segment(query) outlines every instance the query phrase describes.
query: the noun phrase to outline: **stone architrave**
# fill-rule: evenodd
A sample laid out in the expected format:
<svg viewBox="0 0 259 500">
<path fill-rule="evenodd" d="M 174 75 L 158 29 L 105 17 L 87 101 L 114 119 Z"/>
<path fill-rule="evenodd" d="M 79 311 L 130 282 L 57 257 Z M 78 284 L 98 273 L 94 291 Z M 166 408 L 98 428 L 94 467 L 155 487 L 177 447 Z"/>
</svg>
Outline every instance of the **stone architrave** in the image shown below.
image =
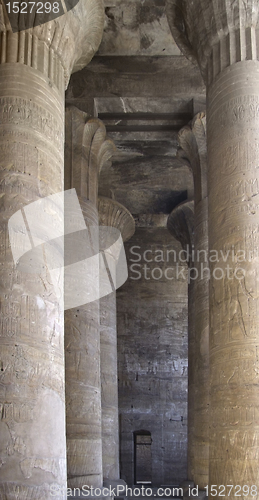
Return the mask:
<svg viewBox="0 0 259 500">
<path fill-rule="evenodd" d="M 208 211 L 209 250 L 214 256 L 214 262 L 210 262 L 211 277 L 210 286 L 210 438 L 209 479 L 210 485 L 234 485 L 231 491 L 227 490 L 230 499 L 235 499 L 240 485 L 240 495 L 245 484 L 249 486 L 249 495 L 257 495 L 259 479 L 258 457 L 259 449 L 259 434 L 258 411 L 259 389 L 258 383 L 259 297 L 259 261 L 258 252 L 259 204 L 258 200 L 259 184 L 259 70 L 258 53 L 259 3 L 253 0 L 219 2 L 215 0 L 167 0 L 168 20 L 177 43 L 187 56 L 197 60 L 207 86 Z"/>
<path fill-rule="evenodd" d="M 16 269 L 12 256 L 8 238 L 8 220 L 16 212 L 28 204 L 63 190 L 64 160 L 64 91 L 72 71 L 83 67 L 94 55 L 101 40 L 103 29 L 104 16 L 102 0 L 85 0 L 78 3 L 75 9 L 55 20 L 23 31 L 17 13 L 17 24 L 20 31 L 13 33 L 6 15 L 3 0 L 0 5 L 0 194 L 1 204 L 1 312 L 0 341 L 1 345 L 0 432 L 0 497 L 9 500 L 19 498 L 50 499 L 53 486 L 57 500 L 66 499 L 65 389 L 64 384 L 64 313 L 59 307 L 50 278 L 46 270 L 41 274 L 26 274 Z"/>
<path fill-rule="evenodd" d="M 102 412 L 102 448 L 103 476 L 104 480 L 118 480 L 120 477 L 119 460 L 119 432 L 118 409 L 118 384 L 117 361 L 117 339 L 116 316 L 116 290 L 100 299 L 100 335 L 101 357 L 101 378 Z M 134 219 L 128 210 L 121 204 L 109 198 L 99 197 L 98 201 L 99 225 L 119 229 L 124 242 L 130 239 L 133 235 L 135 231 L 135 224 Z M 102 287 L 102 281 L 99 286 Z"/>
<path fill-rule="evenodd" d="M 195 394 L 195 364 L 194 360 L 195 346 L 195 330 L 194 326 L 195 310 L 194 306 L 195 302 L 195 280 L 190 279 L 188 285 L 188 475 L 191 476 L 192 464 L 194 460 L 193 454 L 194 452 L 194 416 Z M 178 205 L 171 213 L 168 218 L 167 227 L 169 231 L 181 244 L 183 249 L 186 253 L 186 258 L 188 262 L 188 273 L 192 273 L 192 268 L 194 263 L 192 260 L 194 241 L 194 200 L 189 200 Z"/>
<path fill-rule="evenodd" d="M 99 299 L 84 305 L 70 309 L 65 312 L 65 364 L 66 398 L 67 450 L 68 486 L 72 488 L 81 488 L 85 485 L 96 487 L 101 487 L 103 482 L 102 463 L 102 426 L 101 403 L 100 360 L 100 324 Z M 99 119 L 89 117 L 75 107 L 66 109 L 65 183 L 66 189 L 75 188 L 77 193 L 87 229 L 95 231 L 98 226 L 98 176 L 103 165 L 110 160 L 116 149 L 114 143 L 106 138 L 106 128 Z M 81 277 L 86 280 L 85 287 L 91 287 L 89 276 Z M 99 252 L 98 243 L 94 249 L 95 253 Z"/>
<path fill-rule="evenodd" d="M 190 441 L 194 449 L 189 449 L 188 462 L 189 466 L 188 475 L 201 490 L 207 486 L 209 478 L 209 286 L 208 219 L 207 176 L 206 113 L 198 113 L 189 125 L 180 130 L 178 138 L 181 147 L 180 154 L 184 162 L 188 162 L 193 172 L 194 182 L 194 258 L 195 278 L 194 333 L 195 351 L 193 363 L 194 398 L 193 435 Z"/>
</svg>

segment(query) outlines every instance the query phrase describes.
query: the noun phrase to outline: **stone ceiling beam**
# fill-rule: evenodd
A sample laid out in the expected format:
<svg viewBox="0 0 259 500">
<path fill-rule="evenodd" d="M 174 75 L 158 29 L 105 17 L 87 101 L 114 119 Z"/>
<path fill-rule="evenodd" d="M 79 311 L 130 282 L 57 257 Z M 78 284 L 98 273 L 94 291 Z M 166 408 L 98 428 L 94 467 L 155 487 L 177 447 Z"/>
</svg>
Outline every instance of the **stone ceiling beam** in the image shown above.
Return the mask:
<svg viewBox="0 0 259 500">
<path fill-rule="evenodd" d="M 96 56 L 87 68 L 83 69 L 80 74 L 75 74 L 71 77 L 66 96 L 67 102 L 72 104 L 72 100 L 79 101 L 73 105 L 81 104 L 82 106 L 93 98 L 100 97 L 139 97 L 146 98 L 151 97 L 162 98 L 166 97 L 190 99 L 197 96 L 205 96 L 205 88 L 198 68 L 194 66 L 182 56 L 148 57 L 128 57 Z M 191 72 L 193 78 L 189 78 Z"/>
</svg>

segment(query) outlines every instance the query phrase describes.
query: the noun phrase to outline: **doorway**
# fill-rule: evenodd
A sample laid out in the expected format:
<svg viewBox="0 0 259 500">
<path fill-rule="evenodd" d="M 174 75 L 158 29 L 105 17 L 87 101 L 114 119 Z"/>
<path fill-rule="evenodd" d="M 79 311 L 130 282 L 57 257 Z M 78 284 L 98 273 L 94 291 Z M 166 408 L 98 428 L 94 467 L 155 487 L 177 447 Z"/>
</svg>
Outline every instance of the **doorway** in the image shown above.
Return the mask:
<svg viewBox="0 0 259 500">
<path fill-rule="evenodd" d="M 151 434 L 149 431 L 142 430 L 134 432 L 134 484 L 152 484 L 152 458 L 151 447 L 152 441 Z"/>
</svg>

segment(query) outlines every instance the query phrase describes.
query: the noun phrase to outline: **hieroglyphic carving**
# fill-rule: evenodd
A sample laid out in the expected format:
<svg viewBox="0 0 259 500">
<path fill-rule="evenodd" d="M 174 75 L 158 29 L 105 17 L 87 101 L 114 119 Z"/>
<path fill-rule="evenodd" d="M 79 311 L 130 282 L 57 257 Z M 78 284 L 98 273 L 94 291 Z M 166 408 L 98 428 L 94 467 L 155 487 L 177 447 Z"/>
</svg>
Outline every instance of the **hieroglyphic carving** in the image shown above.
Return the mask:
<svg viewBox="0 0 259 500">
<path fill-rule="evenodd" d="M 46 108 L 40 106 L 31 100 L 27 99 L 8 97 L 2 97 L 0 100 L 0 113 L 1 119 L 0 134 L 7 124 L 19 125 L 36 131 L 44 135 L 44 138 L 54 142 L 59 152 L 62 149 L 64 141 L 64 133 L 62 127 L 62 120 L 58 121 L 53 114 L 49 112 Z"/>
<path fill-rule="evenodd" d="M 15 269 L 10 248 L 8 232 L 8 219 L 15 211 L 43 196 L 62 189 L 62 165 L 63 161 L 62 144 L 62 106 L 57 91 L 48 86 L 44 88 L 44 105 L 42 100 L 43 80 L 37 81 L 37 76 L 33 75 L 30 84 L 31 95 L 26 98 L 20 97 L 20 88 L 28 86 L 26 79 L 26 71 L 22 72 L 18 64 L 13 66 L 13 77 L 11 84 L 7 76 L 12 73 L 12 65 L 10 64 L 0 73 L 1 87 L 6 98 L 1 95 L 0 112 L 1 116 L 0 137 L 0 188 L 1 218 L 0 231 L 1 253 L 1 294 L 0 298 L 1 386 L 0 392 L 2 408 L 1 433 L 7 434 L 6 442 L 1 449 L 1 459 L 3 464 L 0 470 L 0 480 L 3 497 L 8 497 L 11 486 L 6 485 L 7 470 L 18 469 L 22 458 L 55 459 L 65 460 L 64 418 L 65 414 L 64 377 L 63 319 L 57 303 L 52 284 L 48 276 L 36 274 L 27 275 L 20 273 Z M 36 474 L 40 482 L 50 485 L 53 476 L 41 468 Z M 65 484 L 66 476 L 64 466 L 56 480 L 61 486 Z M 24 478 L 15 476 L 12 487 L 22 482 L 26 491 Z M 59 431 L 53 420 L 50 407 L 54 408 L 55 416 L 59 423 Z M 43 428 L 48 429 L 44 437 L 45 449 L 41 446 Z M 33 469 L 32 479 L 37 486 L 37 480 Z M 31 488 L 27 485 L 27 496 Z"/>
<path fill-rule="evenodd" d="M 14 422 L 21 423 L 32 421 L 33 417 L 33 403 L 29 402 L 25 402 L 23 403 L 14 403 L 8 404 L 10 403 L 1 404 L 0 407 L 0 420 L 6 421 L 9 422 L 14 419 Z"/>
<path fill-rule="evenodd" d="M 210 350 L 211 416 L 214 430 L 211 436 L 210 456 L 211 464 L 211 479 L 219 476 L 222 485 L 230 469 L 227 464 L 232 464 L 233 481 L 239 484 L 247 484 L 252 474 L 255 485 L 258 480 L 258 471 L 255 476 L 254 462 L 258 454 L 258 417 L 256 388 L 258 383 L 259 373 L 257 342 L 259 329 L 258 312 L 259 298 L 258 275 L 258 172 L 259 147 L 258 136 L 258 128 L 259 124 L 257 87 L 258 81 L 252 70 L 249 78 L 250 86 L 245 97 L 241 89 L 246 77 L 242 76 L 237 67 L 233 67 L 226 81 L 227 89 L 217 98 L 217 90 L 223 86 L 223 74 L 213 88 L 210 97 L 211 107 L 208 113 L 208 134 L 210 158 L 210 214 L 209 229 L 212 248 L 223 251 L 223 257 L 216 263 L 211 264 L 211 269 L 228 265 L 234 270 L 241 268 L 244 274 L 243 279 L 234 279 L 233 272 L 219 280 L 211 280 L 211 341 Z M 242 460 L 246 461 L 247 467 L 242 466 Z M 238 73 L 242 79 L 236 78 Z"/>
<path fill-rule="evenodd" d="M 243 180 L 258 179 L 258 160 L 259 156 L 258 141 L 259 119 L 258 108 L 258 44 L 253 42 L 258 32 L 259 9 L 256 0 L 240 2 L 228 0 L 224 2 L 208 1 L 167 0 L 169 22 L 176 37 L 176 42 L 192 57 L 197 58 L 204 78 L 208 85 L 207 121 L 209 179 L 209 241 L 212 249 L 236 247 L 240 241 L 242 247 L 248 254 L 250 241 L 254 238 L 245 239 L 248 226 L 256 225 L 258 217 L 257 187 L 250 197 Z M 242 264 L 247 275 L 243 281 L 238 282 L 231 277 L 222 281 L 211 280 L 211 346 L 210 350 L 211 376 L 211 416 L 215 425 L 211 427 L 210 446 L 210 484 L 225 485 L 231 479 L 231 484 L 258 484 L 259 475 L 257 466 L 259 443 L 258 423 L 251 416 L 250 408 L 256 408 L 258 399 L 257 388 L 258 359 L 253 349 L 257 342 L 259 325 L 257 307 L 259 300 L 257 285 L 258 277 L 258 258 L 253 250 L 253 256 L 250 261 L 246 259 Z M 236 356 L 233 351 L 249 353 L 249 359 Z M 228 424 L 233 429 L 230 433 L 226 428 Z M 237 186 L 240 181 L 240 189 L 237 194 Z M 230 499 L 236 496 L 231 493 Z M 249 434 L 246 426 L 248 422 Z"/>
<path fill-rule="evenodd" d="M 70 12 L 52 22 L 24 31 L 22 25 L 19 33 L 13 33 L 3 12 L 3 0 L 0 6 L 0 43 L 1 47 L 0 64 L 0 122 L 0 153 L 1 257 L 1 304 L 0 323 L 1 359 L 0 370 L 1 384 L 0 389 L 2 418 L 1 422 L 0 496 L 4 498 L 26 498 L 41 499 L 50 497 L 50 485 L 54 480 L 62 490 L 58 498 L 66 498 L 64 371 L 63 311 L 60 311 L 49 275 L 21 275 L 14 269 L 7 230 L 8 219 L 14 211 L 33 201 L 63 189 L 63 160 L 64 90 L 72 69 L 80 69 L 91 59 L 100 43 L 103 29 L 104 11 L 102 0 L 86 0 L 80 3 Z M 22 20 L 17 16 L 18 24 Z"/>
<path fill-rule="evenodd" d="M 222 153 L 221 151 L 223 165 L 222 174 L 224 176 L 231 175 L 234 173 L 238 173 L 241 171 L 248 172 L 252 169 L 254 164 L 257 160 L 259 151 L 259 141 L 257 137 L 253 138 L 251 136 L 241 143 L 237 136 L 232 142 L 227 136 L 222 142 Z M 211 152 L 217 157 L 219 153 L 215 145 L 215 150 Z"/>
<path fill-rule="evenodd" d="M 102 482 L 101 468 L 102 454 L 101 386 L 100 381 L 100 321 L 99 304 L 96 300 L 90 304 L 66 311 L 65 316 L 66 379 L 67 444 L 68 482 L 70 487 L 79 487 L 85 484 L 92 486 L 101 486 Z M 98 179 L 100 171 L 104 164 L 109 162 L 116 149 L 114 143 L 106 137 L 106 130 L 104 124 L 98 119 L 90 117 L 76 108 L 71 107 L 66 110 L 65 178 L 65 189 L 75 188 L 77 192 L 87 227 L 98 226 Z M 115 416 L 110 421 L 118 433 Z M 115 315 L 111 314 L 105 318 L 115 319 Z M 78 431 L 79 424 L 81 431 L 79 440 Z M 111 328 L 112 334 L 114 329 L 115 323 Z M 103 316 L 102 325 L 106 322 Z"/>
<path fill-rule="evenodd" d="M 221 108 L 221 113 L 220 122 L 222 127 L 226 126 L 230 127 L 240 122 L 244 123 L 249 124 L 254 121 L 255 122 L 259 120 L 259 96 L 255 94 L 256 95 L 245 95 L 239 96 L 229 100 Z"/>
</svg>

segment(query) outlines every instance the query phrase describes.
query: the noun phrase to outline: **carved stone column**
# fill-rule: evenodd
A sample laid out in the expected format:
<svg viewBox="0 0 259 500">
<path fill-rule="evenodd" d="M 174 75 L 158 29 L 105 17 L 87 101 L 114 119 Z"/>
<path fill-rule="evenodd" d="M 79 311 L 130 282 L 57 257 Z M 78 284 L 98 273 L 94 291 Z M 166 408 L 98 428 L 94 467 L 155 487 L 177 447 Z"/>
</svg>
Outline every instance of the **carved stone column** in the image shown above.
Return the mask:
<svg viewBox="0 0 259 500">
<path fill-rule="evenodd" d="M 68 485 L 72 488 L 76 487 L 80 488 L 84 485 L 96 487 L 102 486 L 102 444 L 101 395 L 100 372 L 100 334 L 99 299 L 82 306 L 76 307 L 65 312 L 66 387 L 67 448 Z M 86 225 L 89 230 L 98 228 L 98 177 L 103 164 L 110 159 L 115 150 L 113 142 L 106 139 L 106 130 L 101 120 L 90 118 L 76 108 L 68 108 L 66 112 L 65 188 L 75 188 L 81 205 Z M 96 245 L 95 252 L 99 253 Z M 85 283 L 90 287 L 92 283 Z"/>
<path fill-rule="evenodd" d="M 193 447 L 190 451 L 189 463 L 190 469 L 189 476 L 201 490 L 208 484 L 209 478 L 209 297 L 208 222 L 207 174 L 206 113 L 199 113 L 193 120 L 191 124 L 183 128 L 178 135 L 179 143 L 182 149 L 181 154 L 183 160 L 188 162 L 192 168 L 194 179 L 194 272 L 195 283 L 194 288 L 195 292 L 194 305 L 194 358 L 193 362 L 194 368 L 193 372 L 194 394 L 193 436 L 190 441 Z"/>
<path fill-rule="evenodd" d="M 259 3 L 254 0 L 219 2 L 215 0 L 174 1 L 168 0 L 168 18 L 180 47 L 198 60 L 202 73 L 207 84 L 207 116 L 209 223 L 209 249 L 219 260 L 211 262 L 210 301 L 210 484 L 221 485 L 259 485 L 258 455 L 259 427 L 258 417 L 259 385 L 258 355 L 259 323 L 258 247 L 259 207 L 258 203 L 259 181 L 258 163 L 259 159 L 259 73 L 258 50 L 258 23 Z M 236 498 L 236 491 L 234 487 L 228 498 Z"/>
<path fill-rule="evenodd" d="M 63 190 L 64 104 L 64 90 L 73 68 L 79 68 L 90 60 L 98 46 L 102 35 L 103 17 L 102 1 L 88 1 L 78 3 L 75 9 L 55 20 L 28 30 L 12 33 L 1 1 L 0 10 L 0 118 L 0 176 L 1 220 L 1 312 L 0 341 L 1 345 L 0 428 L 0 497 L 10 500 L 18 498 L 50 499 L 50 485 L 55 484 L 56 499 L 66 499 L 66 459 L 64 369 L 64 335 L 63 310 L 59 309 L 58 302 L 48 273 L 36 274 L 24 274 L 15 268 L 8 239 L 8 220 L 14 213 L 30 203 Z M 17 14 L 18 27 L 21 18 Z M 19 236 L 17 232 L 17 245 L 19 245 Z"/>
<path fill-rule="evenodd" d="M 100 299 L 100 334 L 101 356 L 101 382 L 102 404 L 102 446 L 103 474 L 104 480 L 118 480 L 120 476 L 119 461 L 119 433 L 118 410 L 118 386 L 117 363 L 117 339 L 116 316 L 116 291 L 113 292 Z M 133 235 L 135 231 L 135 223 L 133 218 L 129 211 L 121 204 L 111 199 L 103 197 L 99 197 L 98 201 L 99 221 L 100 226 L 106 226 L 116 228 L 120 230 L 124 242 L 130 239 Z"/>
<path fill-rule="evenodd" d="M 192 473 L 193 473 L 194 453 L 194 416 L 195 394 L 195 329 L 194 325 L 195 317 L 195 279 L 189 279 L 188 288 L 188 465 L 188 479 L 193 480 Z M 188 263 L 190 273 L 193 266 L 192 257 L 192 252 L 194 241 L 194 201 L 188 201 L 180 204 L 172 211 L 168 218 L 167 226 L 169 231 L 181 244 L 183 249 L 187 252 L 186 257 L 189 256 Z"/>
</svg>

